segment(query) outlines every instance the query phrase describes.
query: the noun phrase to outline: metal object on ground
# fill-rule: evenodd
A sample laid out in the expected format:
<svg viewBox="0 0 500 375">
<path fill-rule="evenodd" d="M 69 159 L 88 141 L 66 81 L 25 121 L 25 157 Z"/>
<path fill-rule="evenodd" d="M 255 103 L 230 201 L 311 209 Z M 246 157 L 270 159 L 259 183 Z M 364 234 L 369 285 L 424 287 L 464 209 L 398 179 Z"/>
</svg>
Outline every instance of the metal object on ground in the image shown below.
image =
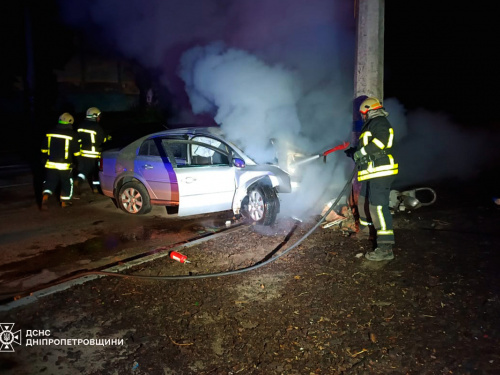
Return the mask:
<svg viewBox="0 0 500 375">
<path fill-rule="evenodd" d="M 189 263 L 191 262 L 187 260 L 187 256 L 175 251 L 172 251 L 170 254 L 170 258 L 177 261 L 181 263 Z"/>
<path fill-rule="evenodd" d="M 436 202 L 437 196 L 436 192 L 432 188 L 426 187 L 422 187 L 411 190 L 400 192 L 396 190 L 391 190 L 390 194 L 389 203 L 389 207 L 395 211 L 414 210 L 424 206 L 428 206 Z M 418 191 L 428 191 L 433 197 L 427 202 L 422 202 L 417 196 Z"/>
<path fill-rule="evenodd" d="M 345 218 L 340 218 L 342 219 L 338 219 L 334 221 L 328 222 L 327 223 L 322 225 L 322 228 L 326 229 L 327 228 L 331 227 L 331 226 L 339 224 L 343 221 L 347 219 Z"/>
</svg>

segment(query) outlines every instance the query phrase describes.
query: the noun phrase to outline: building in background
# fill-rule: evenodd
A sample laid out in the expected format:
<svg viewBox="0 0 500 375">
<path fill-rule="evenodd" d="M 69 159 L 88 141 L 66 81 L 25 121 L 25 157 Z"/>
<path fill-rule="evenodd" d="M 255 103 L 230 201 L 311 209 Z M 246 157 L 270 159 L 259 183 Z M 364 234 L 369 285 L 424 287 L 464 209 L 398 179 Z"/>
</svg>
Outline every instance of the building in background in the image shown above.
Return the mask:
<svg viewBox="0 0 500 375">
<path fill-rule="evenodd" d="M 74 113 L 83 113 L 88 107 L 97 106 L 104 112 L 118 112 L 131 110 L 139 105 L 140 91 L 136 83 L 134 68 L 130 63 L 109 58 L 97 57 L 81 53 L 72 57 L 63 68 L 54 70 L 57 82 L 57 98 L 56 107 L 63 109 L 73 109 Z"/>
</svg>

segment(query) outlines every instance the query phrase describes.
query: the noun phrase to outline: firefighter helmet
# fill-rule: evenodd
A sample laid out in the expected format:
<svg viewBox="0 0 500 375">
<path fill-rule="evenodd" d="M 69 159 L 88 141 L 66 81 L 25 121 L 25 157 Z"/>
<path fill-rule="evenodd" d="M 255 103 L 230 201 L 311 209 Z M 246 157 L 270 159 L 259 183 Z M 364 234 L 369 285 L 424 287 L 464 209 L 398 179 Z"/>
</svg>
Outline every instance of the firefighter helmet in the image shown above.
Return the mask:
<svg viewBox="0 0 500 375">
<path fill-rule="evenodd" d="M 60 115 L 59 119 L 59 123 L 62 124 L 72 124 L 74 123 L 74 119 L 72 115 L 66 112 L 61 115 Z"/>
<path fill-rule="evenodd" d="M 368 111 L 383 108 L 382 104 L 378 99 L 373 97 L 369 97 L 364 100 L 361 104 L 359 110 L 361 114 L 365 115 Z"/>
<path fill-rule="evenodd" d="M 96 119 L 101 115 L 101 111 L 96 107 L 91 107 L 87 110 L 86 114 L 86 118 L 89 119 Z"/>
</svg>

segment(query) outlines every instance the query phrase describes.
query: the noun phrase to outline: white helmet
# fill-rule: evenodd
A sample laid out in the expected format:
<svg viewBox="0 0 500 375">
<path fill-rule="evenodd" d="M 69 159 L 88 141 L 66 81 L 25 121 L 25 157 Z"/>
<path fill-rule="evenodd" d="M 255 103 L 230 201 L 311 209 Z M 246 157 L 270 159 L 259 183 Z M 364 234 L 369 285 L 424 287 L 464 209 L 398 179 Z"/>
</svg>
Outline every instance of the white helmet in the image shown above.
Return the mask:
<svg viewBox="0 0 500 375">
<path fill-rule="evenodd" d="M 86 114 L 86 118 L 91 120 L 95 120 L 101 115 L 101 111 L 96 107 L 91 107 L 87 110 Z"/>
<path fill-rule="evenodd" d="M 72 124 L 74 123 L 74 119 L 72 115 L 66 112 L 61 115 L 60 115 L 59 119 L 59 123 L 62 124 Z"/>
</svg>

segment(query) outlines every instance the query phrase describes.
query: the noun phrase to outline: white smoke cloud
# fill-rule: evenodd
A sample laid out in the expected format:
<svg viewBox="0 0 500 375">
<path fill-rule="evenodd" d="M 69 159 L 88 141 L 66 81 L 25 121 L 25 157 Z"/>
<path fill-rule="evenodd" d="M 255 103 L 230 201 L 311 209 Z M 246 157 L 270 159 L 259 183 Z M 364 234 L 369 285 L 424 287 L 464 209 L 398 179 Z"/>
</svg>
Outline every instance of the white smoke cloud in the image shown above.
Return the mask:
<svg viewBox="0 0 500 375">
<path fill-rule="evenodd" d="M 477 177 L 482 167 L 488 160 L 492 154 L 488 147 L 494 139 L 498 140 L 498 134 L 490 134 L 483 130 L 477 129 L 463 129 L 451 121 L 448 115 L 441 113 L 436 113 L 423 109 L 409 112 L 407 118 L 408 127 L 407 134 L 400 142 L 397 149 L 400 167 L 399 183 L 405 185 L 416 185 L 428 182 L 433 182 L 450 178 L 464 179 Z"/>
<path fill-rule="evenodd" d="M 245 51 L 227 48 L 221 42 L 202 47 L 196 47 L 188 51 L 182 56 L 180 74 L 186 84 L 193 111 L 197 113 L 212 113 L 216 121 L 230 139 L 236 142 L 259 163 L 275 163 L 276 149 L 269 143 L 272 138 L 277 139 L 280 145 L 288 144 L 295 148 L 312 154 L 324 151 L 348 138 L 350 131 L 350 100 L 340 98 L 333 81 L 326 81 L 316 89 L 304 95 L 302 87 L 304 82 L 298 73 L 277 65 L 270 65 Z M 342 159 L 335 153 L 328 157 L 329 164 L 322 164 L 320 158 L 300 167 L 303 176 L 300 190 L 293 194 L 290 213 L 300 215 L 311 208 L 325 193 L 332 193 L 328 187 L 339 187 L 332 181 L 338 162 L 347 166 L 349 161 L 342 152 Z M 340 172 L 338 181 L 343 183 L 345 176 Z M 331 101 L 338 96 L 336 102 Z"/>
<path fill-rule="evenodd" d="M 493 159 L 496 152 L 492 145 L 497 144 L 500 137 L 499 132 L 491 132 L 478 128 L 474 129 L 464 128 L 450 119 L 449 115 L 422 109 L 407 111 L 397 99 L 389 98 L 383 104 L 390 114 L 389 119 L 395 131 L 395 156 L 399 165 L 399 173 L 395 184 L 402 187 L 418 187 L 430 183 L 437 183 L 450 178 L 462 180 L 477 177 L 483 168 Z"/>
<path fill-rule="evenodd" d="M 393 98 L 389 98 L 383 101 L 383 105 L 388 112 L 390 117 L 389 118 L 391 124 L 394 130 L 394 140 L 397 145 L 401 139 L 405 138 L 408 132 L 407 119 L 407 112 L 404 106 L 397 99 Z"/>
<path fill-rule="evenodd" d="M 215 120 L 230 138 L 244 147 L 247 153 L 260 163 L 273 162 L 274 154 L 270 142 L 270 138 L 277 138 L 291 140 L 297 137 L 301 127 L 297 114 L 296 105 L 301 93 L 298 80 L 292 72 L 280 67 L 267 65 L 262 61 L 242 50 L 226 49 L 219 43 L 203 47 L 197 47 L 186 52 L 182 57 L 180 75 L 186 83 L 186 88 L 195 114 L 207 112 L 213 113 Z"/>
</svg>

